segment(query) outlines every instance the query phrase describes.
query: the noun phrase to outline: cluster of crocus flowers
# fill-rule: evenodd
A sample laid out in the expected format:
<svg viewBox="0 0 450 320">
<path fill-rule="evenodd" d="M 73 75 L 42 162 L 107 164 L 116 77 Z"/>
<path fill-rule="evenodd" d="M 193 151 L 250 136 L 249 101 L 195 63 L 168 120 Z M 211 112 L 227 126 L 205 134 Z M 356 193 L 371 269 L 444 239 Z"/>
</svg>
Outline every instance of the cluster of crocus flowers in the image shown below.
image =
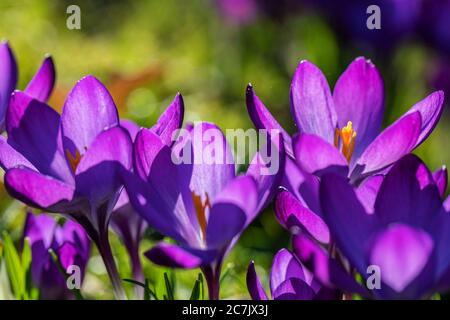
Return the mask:
<svg viewBox="0 0 450 320">
<path fill-rule="evenodd" d="M 145 282 L 139 254 L 140 243 L 147 225 L 172 240 L 156 244 L 144 254 L 152 262 L 162 266 L 187 269 L 200 268 L 206 278 L 210 299 L 219 299 L 222 264 L 246 228 L 273 199 L 275 214 L 281 225 L 293 235 L 292 250 L 282 249 L 274 256 L 270 278 L 270 290 L 272 299 L 335 299 L 357 294 L 365 298 L 425 298 L 449 288 L 450 259 L 445 246 L 450 239 L 450 198 L 444 200 L 448 172 L 443 168 L 432 173 L 418 157 L 409 154 L 432 133 L 442 113 L 443 93 L 436 91 L 415 105 L 395 122 L 382 131 L 384 92 L 381 78 L 373 63 L 358 57 L 339 78 L 332 93 L 322 72 L 310 62 L 302 61 L 295 72 L 291 87 L 291 111 L 299 132 L 293 138 L 281 127 L 248 85 L 246 94 L 248 112 L 257 129 L 265 129 L 269 142 L 259 147 L 270 149 L 271 159 L 267 160 L 259 149 L 245 172 L 238 173 L 232 150 L 221 130 L 215 124 L 201 121 L 182 127 L 185 105 L 179 93 L 151 128 L 140 128 L 133 122 L 119 119 L 117 108 L 104 85 L 91 75 L 81 79 L 70 92 L 60 115 L 45 103 L 53 87 L 55 76 L 52 60 L 47 58 L 25 91 L 14 91 L 17 77 L 15 60 L 7 43 L 0 46 L 0 94 L 1 128 L 7 131 L 0 136 L 0 166 L 5 170 L 4 181 L 8 193 L 29 206 L 51 213 L 60 213 L 72 219 L 61 226 L 47 214 L 27 216 L 24 234 L 30 241 L 33 256 L 32 275 L 44 298 L 71 298 L 48 249 L 53 249 L 64 269 L 73 264 L 83 267 L 83 274 L 89 255 L 89 237 L 96 246 L 104 262 L 117 298 L 124 299 L 125 295 L 108 238 L 109 226 L 117 233 L 128 251 L 134 280 Z M 252 299 L 269 299 L 251 261 L 247 274 L 247 284 Z M 372 266 L 382 271 L 374 291 L 356 279 L 370 282 Z M 277 156 L 278 170 L 272 173 L 273 153 Z"/>
<path fill-rule="evenodd" d="M 90 252 L 90 243 L 87 235 L 79 224 L 69 220 L 64 225 L 60 226 L 54 218 L 46 214 L 41 214 L 37 216 L 28 212 L 24 228 L 24 238 L 28 239 L 31 249 L 32 255 L 31 274 L 33 282 L 40 291 L 40 297 L 43 299 L 72 299 L 76 297 L 70 292 L 66 284 L 66 280 L 58 265 L 51 256 L 49 249 L 53 250 L 56 254 L 59 260 L 61 267 L 66 270 L 73 266 L 78 267 L 79 282 L 82 283 Z"/>
<path fill-rule="evenodd" d="M 448 259 L 443 244 L 448 236 L 448 200 L 443 200 L 447 182 L 447 170 L 443 168 L 431 173 L 421 160 L 409 153 L 425 140 L 437 124 L 442 112 L 443 92 L 435 92 L 415 105 L 394 123 L 379 133 L 383 116 L 383 86 L 378 72 L 372 62 L 358 57 L 338 80 L 332 95 L 324 76 L 318 68 L 309 62 L 302 61 L 295 72 L 291 87 L 291 110 L 299 132 L 293 139 L 280 126 L 258 98 L 250 86 L 247 91 L 247 107 L 255 126 L 259 128 L 277 128 L 283 132 L 287 156 L 283 184 L 275 199 L 275 211 L 280 224 L 293 234 L 293 253 L 323 286 L 340 291 L 342 297 L 346 299 L 351 292 L 367 298 L 390 299 L 413 299 L 428 298 L 434 293 L 448 290 Z M 372 270 L 380 270 L 379 286 L 372 287 L 355 282 L 355 275 L 359 274 L 364 281 L 371 281 Z M 248 290 L 255 292 L 255 284 Z"/>
</svg>

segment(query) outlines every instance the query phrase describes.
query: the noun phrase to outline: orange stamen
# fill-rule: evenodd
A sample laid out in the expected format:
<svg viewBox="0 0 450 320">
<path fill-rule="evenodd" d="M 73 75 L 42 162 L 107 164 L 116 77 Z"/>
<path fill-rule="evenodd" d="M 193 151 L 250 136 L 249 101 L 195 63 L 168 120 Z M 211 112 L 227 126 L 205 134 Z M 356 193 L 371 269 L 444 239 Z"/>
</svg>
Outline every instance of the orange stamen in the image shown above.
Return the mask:
<svg viewBox="0 0 450 320">
<path fill-rule="evenodd" d="M 76 170 L 78 165 L 81 160 L 82 156 L 80 154 L 78 150 L 76 150 L 75 157 L 73 156 L 69 150 L 66 150 L 66 156 L 69 162 L 71 168 L 73 173 L 75 173 Z"/>
<path fill-rule="evenodd" d="M 351 120 L 350 122 L 349 120 L 347 124 L 344 128 L 340 129 L 342 130 L 336 129 L 334 142 L 336 147 L 339 147 L 339 137 L 341 138 L 342 142 L 342 154 L 343 154 L 349 163 L 352 156 L 354 150 L 356 137 L 356 133 L 353 129 Z"/>
<path fill-rule="evenodd" d="M 206 194 L 206 198 L 204 202 L 202 202 L 201 196 L 197 195 L 193 192 L 191 193 L 195 208 L 197 217 L 202 233 L 202 236 L 204 240 L 206 237 L 206 227 L 207 223 L 206 218 L 206 208 L 210 209 L 211 205 L 209 199 L 208 194 Z"/>
</svg>

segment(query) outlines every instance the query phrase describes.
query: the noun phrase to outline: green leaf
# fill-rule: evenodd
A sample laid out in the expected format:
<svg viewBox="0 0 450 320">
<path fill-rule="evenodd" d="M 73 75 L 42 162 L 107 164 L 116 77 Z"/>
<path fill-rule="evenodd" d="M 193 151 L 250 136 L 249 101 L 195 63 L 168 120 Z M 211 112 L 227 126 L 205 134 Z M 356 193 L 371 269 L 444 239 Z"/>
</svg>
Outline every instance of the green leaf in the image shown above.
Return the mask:
<svg viewBox="0 0 450 320">
<path fill-rule="evenodd" d="M 174 297 L 173 288 L 168 277 L 167 272 L 164 272 L 164 279 L 166 288 L 167 296 L 164 296 L 169 300 L 175 300 Z"/>
<path fill-rule="evenodd" d="M 157 296 L 155 292 L 149 288 L 149 283 L 148 279 L 145 279 L 145 283 L 140 282 L 133 279 L 121 279 L 125 282 L 127 282 L 144 288 L 144 300 L 150 300 L 151 295 L 152 296 L 156 299 L 154 300 L 158 300 Z"/>
<path fill-rule="evenodd" d="M 196 280 L 194 284 L 194 286 L 190 296 L 189 300 L 199 300 L 200 294 L 200 281 L 198 280 Z"/>
<path fill-rule="evenodd" d="M 28 298 L 33 298 L 30 296 L 33 296 L 32 289 L 33 291 L 33 285 L 31 271 L 32 253 L 29 238 L 25 238 L 24 240 L 24 244 L 22 253 L 21 258 L 22 268 L 24 273 L 25 287 L 25 291 Z"/>
<path fill-rule="evenodd" d="M 6 267 L 9 277 L 14 294 L 17 299 L 23 299 L 25 292 L 25 281 L 24 274 L 19 255 L 9 235 L 5 232 L 3 233 L 4 247 L 4 256 Z"/>
<path fill-rule="evenodd" d="M 228 264 L 225 271 L 223 273 L 221 278 L 220 279 L 220 284 L 222 284 L 225 278 L 229 276 L 233 270 L 234 269 L 234 265 L 232 264 Z"/>
<path fill-rule="evenodd" d="M 202 301 L 204 298 L 204 297 L 203 278 L 201 273 L 199 273 L 198 276 L 197 280 L 195 281 L 193 289 L 191 293 L 190 300 L 200 300 L 200 297 Z"/>
<path fill-rule="evenodd" d="M 204 300 L 204 283 L 203 276 L 200 272 L 199 274 L 199 279 L 201 286 L 200 285 L 201 289 L 201 300 Z"/>
</svg>

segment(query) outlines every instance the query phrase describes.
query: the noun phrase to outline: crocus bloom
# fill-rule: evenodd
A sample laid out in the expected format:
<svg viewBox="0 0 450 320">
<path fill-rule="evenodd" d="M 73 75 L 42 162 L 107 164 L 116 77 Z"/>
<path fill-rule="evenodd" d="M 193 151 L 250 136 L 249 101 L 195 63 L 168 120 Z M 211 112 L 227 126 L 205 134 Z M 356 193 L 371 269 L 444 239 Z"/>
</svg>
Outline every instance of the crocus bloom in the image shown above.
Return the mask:
<svg viewBox="0 0 450 320">
<path fill-rule="evenodd" d="M 67 287 L 66 281 L 61 272 L 49 253 L 49 249 L 53 249 L 58 257 L 62 267 L 66 270 L 71 266 L 78 266 L 82 282 L 89 257 L 90 245 L 88 237 L 81 226 L 73 221 L 69 220 L 62 226 L 58 225 L 54 218 L 46 214 L 35 215 L 28 212 L 24 229 L 24 238 L 28 238 L 31 247 L 32 255 L 31 273 L 33 282 L 39 288 L 42 299 L 70 299 L 74 297 Z"/>
<path fill-rule="evenodd" d="M 116 201 L 121 187 L 120 168 L 131 168 L 131 160 L 132 142 L 128 132 L 119 125 L 118 113 L 113 101 L 105 87 L 94 77 L 88 76 L 78 82 L 66 100 L 61 116 L 49 106 L 20 91 L 13 93 L 6 116 L 7 139 L 0 135 L 0 164 L 5 171 L 5 187 L 11 195 L 29 205 L 50 212 L 69 214 L 84 227 L 89 236 L 98 247 L 114 286 L 116 295 L 120 298 L 124 297 L 120 279 L 112 257 L 108 239 L 108 225 L 111 211 Z"/>
<path fill-rule="evenodd" d="M 321 286 L 314 278 L 312 274 L 304 268 L 298 259 L 291 252 L 286 249 L 281 249 L 274 257 L 270 274 L 270 291 L 273 300 L 311 300 L 315 299 L 319 300 L 335 298 L 334 291 Z M 253 260 L 248 267 L 246 280 L 249 293 L 253 300 L 269 300 L 255 269 Z"/>
<path fill-rule="evenodd" d="M 177 244 L 160 243 L 146 253 L 147 257 L 156 264 L 172 267 L 187 268 L 201 267 L 207 281 L 210 299 L 219 299 L 219 281 L 222 263 L 225 256 L 231 249 L 243 231 L 272 196 L 273 188 L 282 174 L 270 175 L 263 175 L 265 164 L 257 153 L 245 175 L 236 176 L 232 152 L 222 133 L 214 124 L 202 122 L 192 127 L 172 149 L 157 135 L 148 129 L 141 129 L 136 138 L 134 150 L 135 175 L 125 172 L 124 183 L 132 205 L 135 209 L 150 225 L 163 234 L 176 240 Z M 178 160 L 186 151 L 193 156 L 186 163 Z M 180 153 L 175 146 L 183 146 Z"/>
<path fill-rule="evenodd" d="M 9 101 L 10 96 L 16 87 L 18 75 L 17 64 L 13 53 L 7 42 L 1 42 L 0 45 L 0 133 L 4 131 L 5 127 L 5 116 Z M 52 58 L 47 56 L 39 69 L 27 86 L 24 91 L 29 95 L 38 100 L 45 102 L 49 97 L 53 89 L 55 81 L 55 70 Z"/>
<path fill-rule="evenodd" d="M 441 177 L 447 174 L 443 171 L 434 177 L 421 160 L 413 155 L 407 155 L 397 162 L 386 175 L 378 191 L 374 206 L 374 212 L 368 212 L 347 180 L 341 176 L 332 173 L 324 175 L 321 182 L 320 195 L 324 216 L 337 247 L 355 270 L 361 274 L 365 282 L 371 274 L 370 267 L 378 268 L 381 281 L 380 287 L 370 291 L 371 297 L 381 299 L 417 299 L 428 298 L 434 293 L 449 289 L 450 257 L 448 246 L 450 239 L 450 215 L 442 200 L 442 189 L 445 190 L 446 180 Z M 302 250 L 298 250 L 299 254 L 302 260 Z"/>
<path fill-rule="evenodd" d="M 291 99 L 291 112 L 299 132 L 292 141 L 287 133 L 280 126 L 258 98 L 249 85 L 247 92 L 247 105 L 250 116 L 258 129 L 265 129 L 277 128 L 282 130 L 285 143 L 287 143 L 286 150 L 291 152 L 302 170 L 319 176 L 326 172 L 334 172 L 349 176 L 353 183 L 358 184 L 366 177 L 381 171 L 390 166 L 404 155 L 410 152 L 424 141 L 435 127 L 441 115 L 444 96 L 442 91 L 435 92 L 416 104 L 394 123 L 380 133 L 383 116 L 384 91 L 381 78 L 376 68 L 371 62 L 360 57 L 354 60 L 338 80 L 332 95 L 326 79 L 321 70 L 308 61 L 301 61 L 292 80 L 290 93 Z M 287 169 L 285 174 L 291 173 Z"/>
</svg>

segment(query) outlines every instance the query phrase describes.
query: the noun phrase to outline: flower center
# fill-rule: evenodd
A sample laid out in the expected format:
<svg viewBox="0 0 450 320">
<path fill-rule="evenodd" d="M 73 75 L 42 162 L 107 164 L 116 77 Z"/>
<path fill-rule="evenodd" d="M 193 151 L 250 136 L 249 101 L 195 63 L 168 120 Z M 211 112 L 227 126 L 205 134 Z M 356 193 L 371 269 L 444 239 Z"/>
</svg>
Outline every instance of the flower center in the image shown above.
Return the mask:
<svg viewBox="0 0 450 320">
<path fill-rule="evenodd" d="M 342 143 L 342 149 L 341 151 L 344 156 L 347 160 L 349 163 L 352 156 L 354 149 L 356 138 L 356 132 L 353 130 L 351 121 L 348 121 L 347 125 L 340 130 L 337 127 L 335 131 L 334 144 L 338 149 L 339 147 L 339 142 L 341 139 Z"/>
<path fill-rule="evenodd" d="M 202 233 L 202 238 L 205 239 L 206 237 L 206 227 L 207 223 L 206 218 L 206 210 L 208 207 L 208 211 L 211 207 L 208 194 L 206 192 L 206 198 L 204 202 L 202 202 L 201 196 L 198 195 L 193 192 L 191 194 L 193 200 L 196 213 L 197 217 Z"/>
<path fill-rule="evenodd" d="M 78 165 L 81 160 L 82 156 L 80 154 L 78 150 L 77 149 L 74 157 L 71 152 L 68 150 L 66 150 L 66 156 L 69 162 L 72 171 L 74 174 L 76 170 Z"/>
</svg>

